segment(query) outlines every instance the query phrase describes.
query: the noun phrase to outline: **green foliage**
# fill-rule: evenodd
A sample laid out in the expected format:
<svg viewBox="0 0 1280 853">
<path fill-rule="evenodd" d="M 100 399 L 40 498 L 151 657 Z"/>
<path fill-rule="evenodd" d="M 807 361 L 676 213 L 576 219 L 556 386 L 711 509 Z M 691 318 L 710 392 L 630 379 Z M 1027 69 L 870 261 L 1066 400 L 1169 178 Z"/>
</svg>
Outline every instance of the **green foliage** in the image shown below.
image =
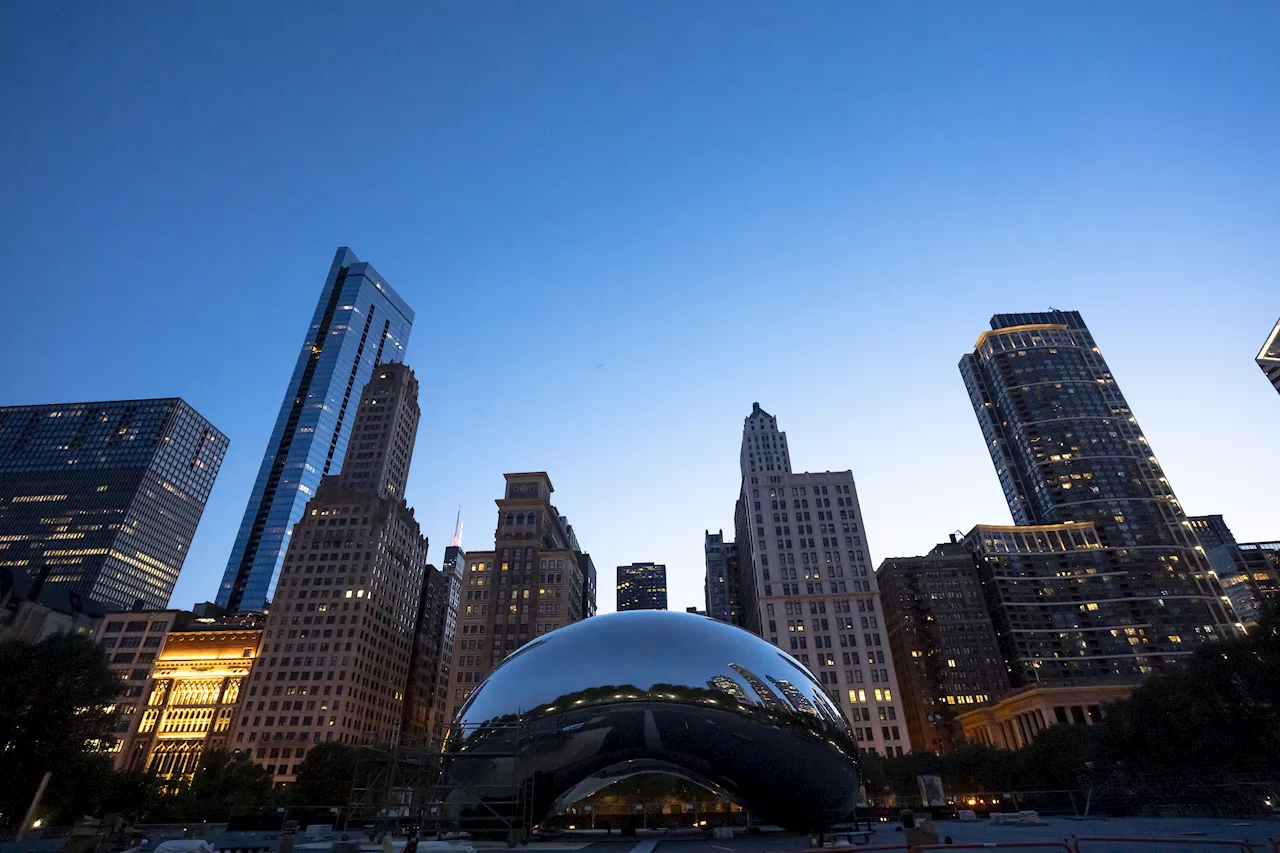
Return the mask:
<svg viewBox="0 0 1280 853">
<path fill-rule="evenodd" d="M 1214 766 L 1252 764 L 1262 761 L 1280 761 L 1280 622 L 1272 615 L 1246 637 L 1210 644 L 1200 649 L 1184 668 L 1150 677 L 1127 700 L 1110 706 L 1101 744 L 1104 755 L 1149 766 Z"/>
<path fill-rule="evenodd" d="M 157 804 L 155 819 L 186 821 L 224 821 L 232 814 L 250 811 L 267 806 L 272 802 L 272 780 L 265 770 L 251 761 L 247 756 L 222 749 L 214 749 L 204 754 L 191 780 Z"/>
<path fill-rule="evenodd" d="M 108 709 L 120 692 L 120 683 L 110 671 L 104 651 L 84 635 L 57 634 L 34 644 L 20 641 L 0 642 L 0 764 L 4 769 L 4 784 L 0 786 L 0 814 L 11 824 L 20 820 L 45 770 L 54 772 L 44 801 L 67 814 L 90 810 L 106 796 L 96 796 L 84 779 L 101 778 L 102 756 L 87 755 L 90 750 L 112 744 L 113 715 Z"/>
<path fill-rule="evenodd" d="M 99 753 L 84 753 L 77 756 L 60 771 L 56 771 L 48 793 L 43 801 L 44 813 L 56 823 L 67 823 L 79 816 L 118 813 L 131 820 L 138 821 L 147 819 L 160 800 L 161 786 L 153 776 L 144 773 L 130 772 L 119 773 L 113 769 L 111 756 Z"/>
<path fill-rule="evenodd" d="M 1078 789 L 1101 780 L 1115 780 L 1153 772 L 1176 776 L 1208 769 L 1241 769 L 1261 765 L 1280 765 L 1280 616 L 1272 612 L 1246 636 L 1205 645 L 1181 667 L 1151 675 L 1127 699 L 1107 705 L 1105 720 L 1094 726 L 1056 725 L 1040 733 L 1030 745 L 1016 752 L 969 744 L 944 757 L 922 752 L 891 759 L 868 753 L 861 758 L 868 795 L 874 797 L 892 794 L 912 798 L 916 795 L 916 775 L 940 775 L 949 793 Z"/>
<path fill-rule="evenodd" d="M 345 806 L 349 800 L 358 762 L 355 750 L 343 744 L 324 743 L 310 749 L 298 768 L 293 800 L 297 805 L 318 806 Z"/>
</svg>

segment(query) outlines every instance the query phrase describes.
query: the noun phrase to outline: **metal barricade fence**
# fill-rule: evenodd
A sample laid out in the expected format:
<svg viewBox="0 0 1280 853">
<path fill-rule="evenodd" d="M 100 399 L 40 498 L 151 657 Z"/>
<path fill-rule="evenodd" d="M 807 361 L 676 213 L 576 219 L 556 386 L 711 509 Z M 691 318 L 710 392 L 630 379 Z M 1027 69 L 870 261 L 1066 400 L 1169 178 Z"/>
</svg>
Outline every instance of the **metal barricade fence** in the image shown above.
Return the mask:
<svg viewBox="0 0 1280 853">
<path fill-rule="evenodd" d="M 1178 853 L 1178 848 L 1195 850 L 1200 853 L 1208 849 L 1229 851 L 1234 850 L 1244 853 L 1280 853 L 1280 838 L 1262 842 L 1252 842 L 1241 840 L 1208 839 L 1195 837 L 1175 838 L 1158 838 L 1083 836 L 1060 841 L 1007 841 L 946 843 L 919 845 L 891 844 L 887 845 L 843 845 L 823 848 L 823 853 L 929 853 L 958 850 L 1011 849 L 1057 851 L 1064 853 L 1089 853 L 1087 845 L 1141 845 L 1139 849 L 1145 851 L 1166 847 L 1175 847 L 1170 853 Z"/>
<path fill-rule="evenodd" d="M 1253 853 L 1254 848 L 1263 846 L 1242 840 L 1209 839 L 1196 837 L 1172 838 L 1163 837 L 1145 838 L 1123 837 L 1081 836 L 1072 838 L 1073 848 L 1072 853 L 1090 853 L 1085 847 L 1089 845 L 1105 844 L 1110 846 L 1127 844 L 1141 845 L 1140 850 L 1149 850 L 1158 847 L 1174 847 L 1173 853 L 1177 853 L 1177 848 L 1201 851 L 1208 849 L 1236 850 L 1242 853 Z M 1274 847 L 1277 842 L 1273 840 L 1270 844 Z"/>
<path fill-rule="evenodd" d="M 1058 851 L 1065 853 L 1075 853 L 1067 841 L 997 841 L 995 842 L 961 842 L 963 843 L 917 845 L 910 848 L 910 853 L 924 853 L 928 851 L 973 850 L 982 849 L 1032 849 Z"/>
</svg>

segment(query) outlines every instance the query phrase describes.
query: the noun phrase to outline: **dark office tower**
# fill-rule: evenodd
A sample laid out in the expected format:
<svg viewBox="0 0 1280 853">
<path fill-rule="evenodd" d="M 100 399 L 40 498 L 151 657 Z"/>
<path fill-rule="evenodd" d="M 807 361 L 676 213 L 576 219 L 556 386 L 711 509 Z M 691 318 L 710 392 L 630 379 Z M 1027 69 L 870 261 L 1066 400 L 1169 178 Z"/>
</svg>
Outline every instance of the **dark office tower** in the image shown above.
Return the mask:
<svg viewBox="0 0 1280 853">
<path fill-rule="evenodd" d="M 1277 322 L 1258 355 L 1256 361 L 1277 391 L 1280 392 L 1280 321 Z"/>
<path fill-rule="evenodd" d="M 1184 613 L 1167 626 L 1160 613 L 1151 613 L 1153 633 L 1181 636 L 1187 644 L 1232 633 L 1234 619 L 1187 519 L 1118 385 L 1078 312 L 1054 311 L 1039 313 L 996 315 L 972 352 L 961 359 L 960 368 L 1014 519 L 1017 525 L 1090 524 L 1101 548 L 1119 549 L 1118 564 L 1125 574 L 1117 578 L 1114 593 L 1137 602 L 1153 597 Z"/>
<path fill-rule="evenodd" d="M 617 566 L 617 611 L 642 610 L 667 610 L 666 565 L 651 563 L 634 563 L 629 566 Z"/>
<path fill-rule="evenodd" d="M 450 657 L 452 653 L 452 634 L 456 618 L 458 579 L 454 571 L 458 561 L 455 553 L 454 561 L 442 571 L 429 564 L 426 568 L 414 634 L 403 711 L 402 744 L 415 749 L 427 749 L 443 740 Z M 454 545 L 448 550 L 459 551 Z"/>
<path fill-rule="evenodd" d="M 886 559 L 877 570 L 890 649 L 897 665 L 898 681 L 912 745 L 937 752 L 953 750 L 961 732 L 955 716 L 1010 691 L 1009 679 L 987 608 L 974 557 L 967 543 L 956 540 L 936 546 L 926 557 Z"/>
<path fill-rule="evenodd" d="M 736 543 L 724 541 L 723 530 L 715 534 L 705 531 L 704 547 L 706 566 L 706 574 L 704 587 L 706 615 L 718 620 L 741 627 L 745 627 L 741 595 L 741 571 Z"/>
<path fill-rule="evenodd" d="M 293 527 L 302 515 L 305 504 L 315 494 L 322 477 L 342 470 L 352 429 L 353 407 L 377 366 L 402 360 L 415 314 L 370 265 L 359 261 L 351 249 L 339 248 L 329 271 L 282 404 L 217 595 L 217 604 L 235 610 L 257 610 L 271 598 Z"/>
<path fill-rule="evenodd" d="M 228 445 L 228 439 L 180 398 L 0 407 L 0 573 L 9 573 L 16 596 L 63 607 L 71 596 L 126 608 L 137 605 L 158 610 L 167 604 Z"/>
<path fill-rule="evenodd" d="M 583 619 L 592 617 L 597 614 L 597 571 L 589 553 L 579 553 L 578 557 L 579 569 L 582 579 L 582 598 L 580 612 Z"/>
<path fill-rule="evenodd" d="M 584 553 L 568 520 L 551 504 L 552 485 L 546 472 L 507 473 L 504 498 L 497 500 L 498 514 L 493 551 L 467 553 L 453 649 L 452 675 L 453 683 L 446 720 L 451 721 L 472 692 L 505 657 L 534 638 L 595 614 L 594 567 L 588 555 Z"/>
<path fill-rule="evenodd" d="M 380 366 L 366 386 L 352 415 L 351 449 L 341 474 L 325 476 L 295 527 L 265 627 L 263 645 L 250 679 L 234 741 L 235 749 L 245 749 L 279 782 L 291 782 L 308 749 L 321 741 L 359 745 L 399 743 L 417 619 L 421 605 L 428 543 L 403 496 L 419 418 L 418 385 L 411 370 L 401 363 Z"/>
</svg>

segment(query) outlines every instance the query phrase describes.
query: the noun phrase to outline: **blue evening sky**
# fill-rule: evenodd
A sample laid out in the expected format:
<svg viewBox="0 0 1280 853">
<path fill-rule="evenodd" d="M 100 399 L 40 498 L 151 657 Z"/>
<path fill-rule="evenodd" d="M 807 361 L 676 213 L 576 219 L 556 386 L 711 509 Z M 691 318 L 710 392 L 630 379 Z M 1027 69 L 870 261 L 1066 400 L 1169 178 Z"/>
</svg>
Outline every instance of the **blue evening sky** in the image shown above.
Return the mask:
<svg viewBox="0 0 1280 853">
<path fill-rule="evenodd" d="M 0 7 L 0 180 L 6 319 L 0 341 L 0 404 L 182 395 L 232 440 L 173 600 L 180 607 L 213 597 L 333 250 L 347 244 L 379 270 L 418 312 L 406 357 L 421 381 L 423 413 L 408 495 L 439 559 L 461 504 L 469 548 L 490 548 L 503 471 L 545 470 L 600 573 L 600 609 L 613 610 L 613 567 L 646 559 L 669 565 L 672 608 L 702 604 L 703 530 L 731 529 L 742 419 L 758 400 L 786 429 L 797 470 L 854 470 L 875 558 L 922 553 L 953 530 L 1010 519 L 955 364 L 996 312 L 1081 309 L 1187 510 L 1224 514 L 1241 541 L 1279 537 L 1280 399 L 1252 360 L 1280 313 L 1280 3 L 1261 2 L 701 2 L 269 3 L 69 2 L 14 0 Z"/>
</svg>

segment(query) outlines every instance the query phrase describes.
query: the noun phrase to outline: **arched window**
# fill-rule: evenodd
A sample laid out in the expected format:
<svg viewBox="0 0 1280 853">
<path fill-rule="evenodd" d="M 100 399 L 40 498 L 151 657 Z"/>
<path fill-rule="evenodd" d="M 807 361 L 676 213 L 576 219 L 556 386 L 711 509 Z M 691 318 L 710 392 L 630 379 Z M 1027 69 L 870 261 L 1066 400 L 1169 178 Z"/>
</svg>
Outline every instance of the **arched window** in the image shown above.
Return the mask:
<svg viewBox="0 0 1280 853">
<path fill-rule="evenodd" d="M 516 517 L 516 525 L 523 525 L 525 522 L 525 517 L 523 513 L 519 513 Z"/>
<path fill-rule="evenodd" d="M 507 513 L 505 517 L 505 524 L 509 525 L 513 524 L 513 520 L 514 516 L 512 513 Z"/>
</svg>

